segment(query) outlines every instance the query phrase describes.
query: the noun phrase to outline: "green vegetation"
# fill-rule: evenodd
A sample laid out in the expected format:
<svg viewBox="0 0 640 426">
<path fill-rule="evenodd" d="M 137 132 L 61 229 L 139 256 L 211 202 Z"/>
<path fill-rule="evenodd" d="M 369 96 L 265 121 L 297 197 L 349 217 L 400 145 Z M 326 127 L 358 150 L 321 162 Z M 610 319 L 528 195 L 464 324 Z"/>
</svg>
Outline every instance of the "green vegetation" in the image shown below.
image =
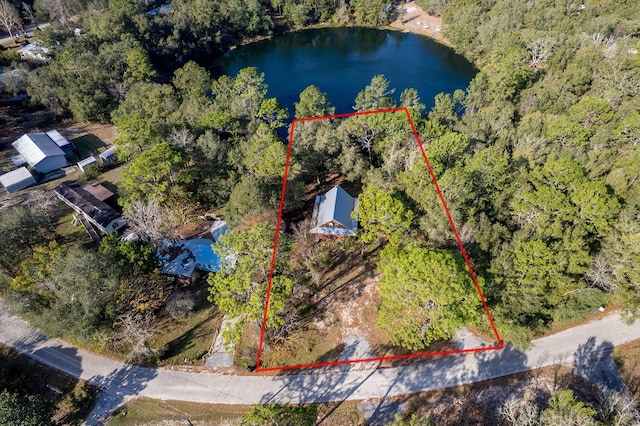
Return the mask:
<svg viewBox="0 0 640 426">
<path fill-rule="evenodd" d="M 558 322 L 582 320 L 606 303 L 622 304 L 630 320 L 640 313 L 638 263 L 640 256 L 638 165 L 640 158 L 640 37 L 640 13 L 632 2 L 535 2 L 503 0 L 423 0 L 423 8 L 443 15 L 445 35 L 454 47 L 482 69 L 465 91 L 439 95 L 428 112 L 414 89 L 406 89 L 398 96 L 386 77 L 377 74 L 354 99 L 354 111 L 407 106 L 424 145 L 431 169 L 425 166 L 404 113 L 374 114 L 297 123 L 283 208 L 288 225 L 280 237 L 267 337 L 273 349 L 310 330 L 311 318 L 324 308 L 311 301 L 333 261 L 327 243 L 310 242 L 301 219 L 310 213 L 303 205 L 335 179 L 362 189 L 358 211 L 362 262 L 382 273 L 379 325 L 396 344 L 417 350 L 450 337 L 457 327 L 472 323 L 482 328 L 475 290 L 457 251 L 458 243 L 439 198 L 443 195 L 499 328 L 508 340 L 523 346 Z M 237 75 L 213 78 L 203 65 L 206 58 L 253 39 L 317 22 L 384 26 L 395 12 L 381 1 L 174 0 L 171 13 L 148 17 L 140 1 L 120 0 L 97 2 L 36 1 L 33 19 L 57 21 L 38 37 L 50 50 L 51 60 L 25 78 L 17 66 L 16 81 L 4 83 L 9 94 L 25 89 L 31 100 L 59 117 L 112 122 L 119 132 L 115 144 L 126 167 L 121 170 L 120 203 L 142 243 L 122 243 L 106 238 L 100 251 L 60 244 L 64 237 L 55 234 L 56 214 L 36 203 L 6 208 L 0 217 L 0 251 L 15 254 L 0 259 L 3 288 L 8 300 L 50 333 L 131 354 L 133 360 L 159 360 L 163 349 L 148 347 L 154 328 L 176 285 L 161 276 L 152 260 L 153 246 L 167 236 L 170 228 L 211 209 L 223 214 L 233 230 L 216 248 L 226 262 L 222 272 L 208 277 L 209 296 L 223 315 L 240 318 L 233 339 L 260 323 L 270 265 L 275 211 L 278 206 L 287 147 L 278 135 L 290 119 L 335 113 L 326 95 L 313 85 L 304 89 L 292 112 L 267 95 L 266 77 L 255 68 L 241 69 Z M 75 37 L 69 29 L 72 16 L 78 16 L 86 33 Z M 412 308 L 412 322 L 400 323 L 405 307 Z M 98 281 L 101 296 L 90 297 Z"/>
<path fill-rule="evenodd" d="M 0 425 L 23 425 L 27 426 L 54 425 L 79 425 L 90 410 L 97 394 L 96 390 L 85 383 L 69 376 L 59 371 L 34 362 L 25 355 L 21 355 L 6 347 L 0 345 Z"/>
<path fill-rule="evenodd" d="M 414 350 L 424 350 L 434 341 L 451 339 L 456 331 L 468 324 L 475 324 L 480 317 L 481 305 L 470 276 L 461 255 L 453 251 L 431 250 L 415 245 L 400 247 L 390 244 L 381 253 L 378 269 L 382 274 L 380 281 L 380 292 L 382 299 L 377 325 L 391 338 L 392 343 Z"/>
</svg>

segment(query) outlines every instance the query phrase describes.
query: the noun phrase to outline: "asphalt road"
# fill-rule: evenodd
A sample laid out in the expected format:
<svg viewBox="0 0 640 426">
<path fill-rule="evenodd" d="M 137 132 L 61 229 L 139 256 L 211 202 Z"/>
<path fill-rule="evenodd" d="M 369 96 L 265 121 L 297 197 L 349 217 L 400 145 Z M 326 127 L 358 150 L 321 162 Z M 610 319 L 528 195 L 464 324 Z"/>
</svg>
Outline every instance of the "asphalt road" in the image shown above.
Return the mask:
<svg viewBox="0 0 640 426">
<path fill-rule="evenodd" d="M 139 396 L 160 399 L 226 404 L 286 403 L 307 403 L 382 398 L 444 388 L 481 381 L 560 363 L 581 364 L 581 368 L 588 369 L 588 363 L 599 354 L 608 353 L 614 346 L 640 338 L 640 322 L 630 325 L 625 324 L 617 313 L 595 321 L 534 341 L 531 350 L 522 352 L 507 346 L 504 350 L 436 357 L 398 367 L 382 369 L 319 369 L 278 376 L 234 376 L 205 371 L 199 373 L 133 366 L 76 348 L 60 340 L 47 338 L 23 321 L 0 308 L 0 342 L 13 347 L 43 363 L 100 386 L 103 390 L 93 411 L 87 420 L 87 424 L 99 425 L 118 407 L 129 399 Z"/>
</svg>

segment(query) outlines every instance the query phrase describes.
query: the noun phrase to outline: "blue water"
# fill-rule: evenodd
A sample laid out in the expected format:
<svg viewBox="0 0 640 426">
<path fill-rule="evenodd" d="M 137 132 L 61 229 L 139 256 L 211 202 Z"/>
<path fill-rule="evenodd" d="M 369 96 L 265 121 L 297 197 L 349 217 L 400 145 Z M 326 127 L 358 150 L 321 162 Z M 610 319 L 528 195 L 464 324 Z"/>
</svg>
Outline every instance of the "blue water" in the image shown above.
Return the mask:
<svg viewBox="0 0 640 426">
<path fill-rule="evenodd" d="M 215 71 L 233 76 L 242 68 L 253 66 L 265 73 L 265 81 L 269 87 L 268 97 L 275 97 L 293 114 L 293 103 L 298 101 L 300 92 L 310 85 L 315 85 L 325 92 L 338 113 L 352 112 L 356 95 L 368 84 L 374 75 L 383 74 L 396 90 L 394 96 L 398 101 L 401 92 L 406 88 L 414 88 L 418 90 L 421 100 L 429 109 L 432 105 L 435 95 L 441 92 L 452 93 L 457 89 L 465 89 L 477 71 L 473 65 L 449 48 L 423 36 L 407 33 L 366 28 L 326 28 L 300 31 L 282 35 L 235 49 L 215 61 Z"/>
</svg>

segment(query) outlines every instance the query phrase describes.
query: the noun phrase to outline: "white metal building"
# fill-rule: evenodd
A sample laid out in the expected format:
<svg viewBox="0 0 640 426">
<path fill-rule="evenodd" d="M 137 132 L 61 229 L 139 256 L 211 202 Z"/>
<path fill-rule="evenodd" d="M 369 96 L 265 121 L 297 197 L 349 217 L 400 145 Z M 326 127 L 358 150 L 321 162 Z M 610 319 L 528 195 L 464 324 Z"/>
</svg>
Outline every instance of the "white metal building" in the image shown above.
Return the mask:
<svg viewBox="0 0 640 426">
<path fill-rule="evenodd" d="M 44 133 L 27 133 L 11 144 L 23 157 L 27 163 L 31 167 L 36 171 L 43 174 L 51 171 L 65 167 L 67 163 L 64 152 L 48 134 Z"/>
<path fill-rule="evenodd" d="M 9 193 L 17 191 L 23 189 L 32 185 L 36 184 L 36 180 L 26 167 L 22 167 L 4 174 L 0 175 L 0 182 L 6 189 Z"/>
</svg>

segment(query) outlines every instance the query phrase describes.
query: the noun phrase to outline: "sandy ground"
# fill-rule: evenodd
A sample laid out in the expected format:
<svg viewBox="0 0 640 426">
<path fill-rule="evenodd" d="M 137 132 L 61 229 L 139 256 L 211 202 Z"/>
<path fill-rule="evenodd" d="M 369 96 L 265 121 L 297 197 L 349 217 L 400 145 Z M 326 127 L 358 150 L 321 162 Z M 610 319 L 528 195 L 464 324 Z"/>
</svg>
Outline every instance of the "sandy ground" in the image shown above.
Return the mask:
<svg viewBox="0 0 640 426">
<path fill-rule="evenodd" d="M 391 27 L 400 29 L 406 31 L 427 36 L 439 41 L 445 44 L 449 44 L 447 39 L 443 35 L 441 31 L 443 18 L 431 15 L 424 11 L 413 1 L 402 6 L 405 12 L 403 16 L 390 24 Z"/>
</svg>

